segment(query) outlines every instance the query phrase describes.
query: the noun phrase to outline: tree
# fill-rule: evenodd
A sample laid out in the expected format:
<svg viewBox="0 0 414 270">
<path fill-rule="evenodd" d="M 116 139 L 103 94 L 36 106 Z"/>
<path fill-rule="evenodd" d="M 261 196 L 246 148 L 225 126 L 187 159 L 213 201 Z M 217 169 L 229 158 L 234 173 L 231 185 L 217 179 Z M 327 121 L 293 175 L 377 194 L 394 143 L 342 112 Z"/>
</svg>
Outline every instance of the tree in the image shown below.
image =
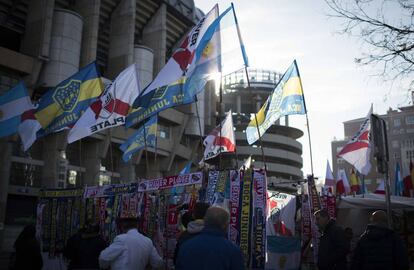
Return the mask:
<svg viewBox="0 0 414 270">
<path fill-rule="evenodd" d="M 343 34 L 348 34 L 359 37 L 367 47 L 368 51 L 364 52 L 361 57 L 355 59 L 356 62 L 363 65 L 379 65 L 381 69 L 380 75 L 386 79 L 404 79 L 408 78 L 409 87 L 413 89 L 414 83 L 414 42 L 414 0 L 325 0 L 333 13 L 328 15 L 343 20 L 343 27 L 339 32 Z"/>
</svg>

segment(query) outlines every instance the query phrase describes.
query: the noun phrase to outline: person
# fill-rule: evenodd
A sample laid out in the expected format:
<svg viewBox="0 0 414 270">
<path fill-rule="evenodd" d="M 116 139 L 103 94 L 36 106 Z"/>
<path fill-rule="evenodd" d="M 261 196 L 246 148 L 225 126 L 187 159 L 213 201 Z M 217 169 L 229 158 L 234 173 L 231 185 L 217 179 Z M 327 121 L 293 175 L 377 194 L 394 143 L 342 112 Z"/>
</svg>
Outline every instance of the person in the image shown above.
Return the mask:
<svg viewBox="0 0 414 270">
<path fill-rule="evenodd" d="M 208 270 L 212 269 L 219 270 L 239 270 L 244 269 L 244 262 L 242 253 L 239 247 L 238 247 L 228 240 L 226 238 L 227 231 L 229 223 L 229 214 L 226 210 L 219 207 L 210 207 L 207 211 L 204 220 L 204 229 L 197 235 L 185 241 L 178 252 L 175 270 L 192 270 L 196 269 L 203 270 Z"/>
<path fill-rule="evenodd" d="M 368 224 L 366 230 L 361 236 L 356 246 L 352 260 L 351 267 L 352 270 L 358 270 L 360 269 L 369 270 L 373 269 L 378 270 L 388 269 L 399 270 L 409 270 L 409 262 L 406 248 L 398 235 L 392 230 L 387 227 L 387 215 L 385 211 L 380 210 L 373 213 L 370 218 L 370 224 Z"/>
<path fill-rule="evenodd" d="M 63 256 L 69 260 L 68 270 L 75 269 L 99 269 L 99 263 L 98 259 L 101 252 L 103 250 L 107 247 L 106 241 L 100 236 L 99 231 L 99 224 L 90 223 L 86 225 L 85 229 L 81 230 L 70 238 L 68 239 L 67 243 L 63 252 Z"/>
<path fill-rule="evenodd" d="M 41 253 L 40 244 L 36 237 L 36 227 L 33 225 L 27 225 L 20 234 L 14 243 L 14 247 L 16 252 L 15 263 L 12 269 L 17 270 L 25 270 L 27 269 L 38 270 L 42 269 L 43 265 L 43 261 Z"/>
<path fill-rule="evenodd" d="M 99 264 L 101 268 L 107 269 L 109 266 L 111 270 L 144 270 L 149 263 L 154 268 L 159 268 L 163 266 L 163 259 L 160 257 L 151 240 L 137 231 L 137 218 L 123 218 L 118 221 L 120 232 L 122 233 L 116 236 L 112 244 L 107 248 L 102 251 L 99 257 Z"/>
<path fill-rule="evenodd" d="M 177 240 L 176 249 L 175 247 L 173 261 L 175 265 L 176 261 L 177 255 L 182 244 L 186 241 L 190 239 L 202 231 L 204 227 L 204 221 L 203 219 L 207 211 L 207 209 L 211 206 L 207 203 L 201 202 L 197 202 L 194 206 L 194 208 L 192 212 L 192 221 L 188 222 L 187 227 L 187 229 L 181 233 Z"/>
<path fill-rule="evenodd" d="M 318 261 L 317 263 L 319 270 L 347 270 L 347 264 L 346 257 L 348 253 L 349 249 L 349 242 L 346 238 L 344 230 L 336 224 L 335 220 L 330 219 L 328 212 L 324 209 L 315 212 L 314 215 L 316 220 L 316 224 L 320 230 L 321 234 L 318 251 Z"/>
<path fill-rule="evenodd" d="M 348 227 L 346 227 L 344 231 L 345 231 L 345 235 L 347 240 L 349 244 L 349 251 L 347 255 L 347 263 L 349 269 L 350 267 L 352 258 L 354 250 L 356 246 L 356 242 L 354 240 L 354 236 L 352 228 Z"/>
</svg>

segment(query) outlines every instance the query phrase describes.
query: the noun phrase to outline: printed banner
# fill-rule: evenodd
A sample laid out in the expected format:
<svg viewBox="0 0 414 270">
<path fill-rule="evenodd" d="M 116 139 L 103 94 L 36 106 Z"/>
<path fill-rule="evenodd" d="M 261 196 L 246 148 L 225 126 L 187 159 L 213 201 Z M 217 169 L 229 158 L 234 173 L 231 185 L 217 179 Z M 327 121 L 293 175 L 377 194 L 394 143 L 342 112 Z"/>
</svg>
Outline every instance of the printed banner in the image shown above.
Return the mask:
<svg viewBox="0 0 414 270">
<path fill-rule="evenodd" d="M 292 195 L 284 193 L 268 191 L 268 212 L 267 231 L 267 235 L 293 236 L 295 232 L 295 224 L 296 202 L 296 197 Z"/>
<path fill-rule="evenodd" d="M 126 184 L 117 184 L 101 186 L 94 186 L 86 187 L 84 192 L 83 194 L 84 198 L 104 197 L 107 196 L 115 196 L 116 194 L 125 193 L 136 193 L 138 190 L 138 183 L 130 183 Z"/>
<path fill-rule="evenodd" d="M 211 205 L 214 200 L 214 196 L 217 184 L 219 177 L 219 171 L 210 171 L 209 173 L 208 182 L 206 190 L 206 196 L 205 201 Z"/>
<path fill-rule="evenodd" d="M 193 173 L 166 177 L 148 180 L 145 180 L 139 183 L 138 192 L 150 191 L 159 190 L 170 188 L 183 186 L 197 184 L 201 184 L 203 176 L 201 172 L 197 172 Z"/>
<path fill-rule="evenodd" d="M 311 214 L 309 200 L 309 195 L 303 193 L 302 198 L 301 214 L 302 220 L 302 237 L 305 238 L 309 239 L 311 236 Z"/>
<path fill-rule="evenodd" d="M 253 237 L 252 258 L 252 269 L 264 269 L 265 265 L 266 235 L 266 180 L 265 176 L 264 171 L 254 171 L 253 174 L 253 207 L 254 211 L 253 216 Z"/>
<path fill-rule="evenodd" d="M 240 247 L 244 255 L 245 263 L 248 269 L 250 265 L 251 243 L 251 209 L 252 187 L 252 170 L 248 168 L 245 172 L 242 183 L 241 209 L 240 226 Z"/>
<path fill-rule="evenodd" d="M 331 218 L 336 219 L 336 198 L 335 196 L 325 195 L 321 197 L 321 200 L 322 208 L 327 210 L 330 217 Z"/>
<path fill-rule="evenodd" d="M 239 244 L 238 239 L 240 235 L 239 215 L 240 213 L 240 175 L 238 171 L 232 170 L 230 173 L 230 219 L 228 235 L 228 239 L 232 242 L 237 245 Z"/>
</svg>

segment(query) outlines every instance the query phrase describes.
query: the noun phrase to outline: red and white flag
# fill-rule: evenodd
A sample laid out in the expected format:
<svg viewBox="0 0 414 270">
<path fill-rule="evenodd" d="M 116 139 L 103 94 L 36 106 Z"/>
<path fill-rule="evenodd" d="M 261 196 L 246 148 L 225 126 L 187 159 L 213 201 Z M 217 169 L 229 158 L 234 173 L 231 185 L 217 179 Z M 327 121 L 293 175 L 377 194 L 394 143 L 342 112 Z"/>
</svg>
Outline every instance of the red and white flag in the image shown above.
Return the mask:
<svg viewBox="0 0 414 270">
<path fill-rule="evenodd" d="M 336 185 L 336 194 L 339 195 L 346 194 L 350 193 L 350 187 L 349 182 L 344 169 L 339 169 L 338 172 L 337 180 Z"/>
<path fill-rule="evenodd" d="M 41 125 L 40 123 L 36 118 L 34 112 L 35 114 L 35 108 L 33 105 L 33 108 L 24 112 L 21 117 L 21 122 L 18 128 L 18 132 L 22 142 L 24 151 L 27 151 L 36 140 L 37 138 L 37 132 L 41 129 Z"/>
<path fill-rule="evenodd" d="M 325 181 L 325 186 L 332 187 L 336 186 L 335 185 L 335 181 L 330 165 L 328 160 L 327 162 L 326 174 Z"/>
<path fill-rule="evenodd" d="M 376 189 L 374 193 L 377 194 L 384 194 L 385 196 L 385 187 L 384 180 L 381 180 L 381 182 Z"/>
<path fill-rule="evenodd" d="M 337 155 L 337 156 L 342 158 L 355 167 L 357 171 L 364 175 L 368 174 L 371 168 L 370 157 L 371 146 L 370 145 L 370 137 L 371 123 L 370 119 L 372 112 L 372 105 L 367 116 L 362 123 L 358 132 L 354 136 L 342 149 Z"/>
<path fill-rule="evenodd" d="M 203 143 L 205 147 L 204 156 L 204 161 L 215 157 L 219 154 L 225 152 L 235 152 L 235 137 L 233 128 L 232 115 L 231 109 L 227 114 L 226 117 L 220 125 L 214 128 L 210 134 L 205 138 Z"/>
<path fill-rule="evenodd" d="M 128 113 L 134 101 L 139 95 L 140 91 L 135 64 L 133 64 L 121 72 L 113 82 L 107 85 L 104 91 L 98 99 L 93 103 L 90 106 L 70 131 L 68 135 L 68 142 L 70 143 L 105 129 L 114 127 L 125 124 L 125 117 Z"/>
</svg>

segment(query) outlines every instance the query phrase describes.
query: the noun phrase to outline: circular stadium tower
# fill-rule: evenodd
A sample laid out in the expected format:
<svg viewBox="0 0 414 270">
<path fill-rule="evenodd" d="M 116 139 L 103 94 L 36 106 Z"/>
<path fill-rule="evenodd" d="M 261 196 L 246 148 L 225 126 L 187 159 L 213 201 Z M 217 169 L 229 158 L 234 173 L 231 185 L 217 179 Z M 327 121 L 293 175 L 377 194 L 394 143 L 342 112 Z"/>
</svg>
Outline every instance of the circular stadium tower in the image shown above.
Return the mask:
<svg viewBox="0 0 414 270">
<path fill-rule="evenodd" d="M 253 145 L 248 144 L 246 138 L 245 130 L 250 120 L 254 113 L 258 112 L 263 104 L 274 89 L 282 74 L 270 70 L 254 69 L 248 69 L 250 83 L 249 87 L 245 71 L 243 70 L 230 74 L 224 77 L 223 98 L 224 107 L 226 112 L 231 109 L 233 113 L 233 122 L 236 130 L 235 132 L 237 148 L 238 164 L 242 165 L 247 158 L 251 156 L 253 166 L 257 168 L 264 166 L 262 153 L 259 140 Z M 270 185 L 283 183 L 288 184 L 303 179 L 302 168 L 303 163 L 302 158 L 302 145 L 296 140 L 303 136 L 303 132 L 297 128 L 289 127 L 288 117 L 284 117 L 271 126 L 262 137 L 262 144 L 266 163 L 268 180 Z M 284 123 L 282 126 L 280 122 Z"/>
</svg>

